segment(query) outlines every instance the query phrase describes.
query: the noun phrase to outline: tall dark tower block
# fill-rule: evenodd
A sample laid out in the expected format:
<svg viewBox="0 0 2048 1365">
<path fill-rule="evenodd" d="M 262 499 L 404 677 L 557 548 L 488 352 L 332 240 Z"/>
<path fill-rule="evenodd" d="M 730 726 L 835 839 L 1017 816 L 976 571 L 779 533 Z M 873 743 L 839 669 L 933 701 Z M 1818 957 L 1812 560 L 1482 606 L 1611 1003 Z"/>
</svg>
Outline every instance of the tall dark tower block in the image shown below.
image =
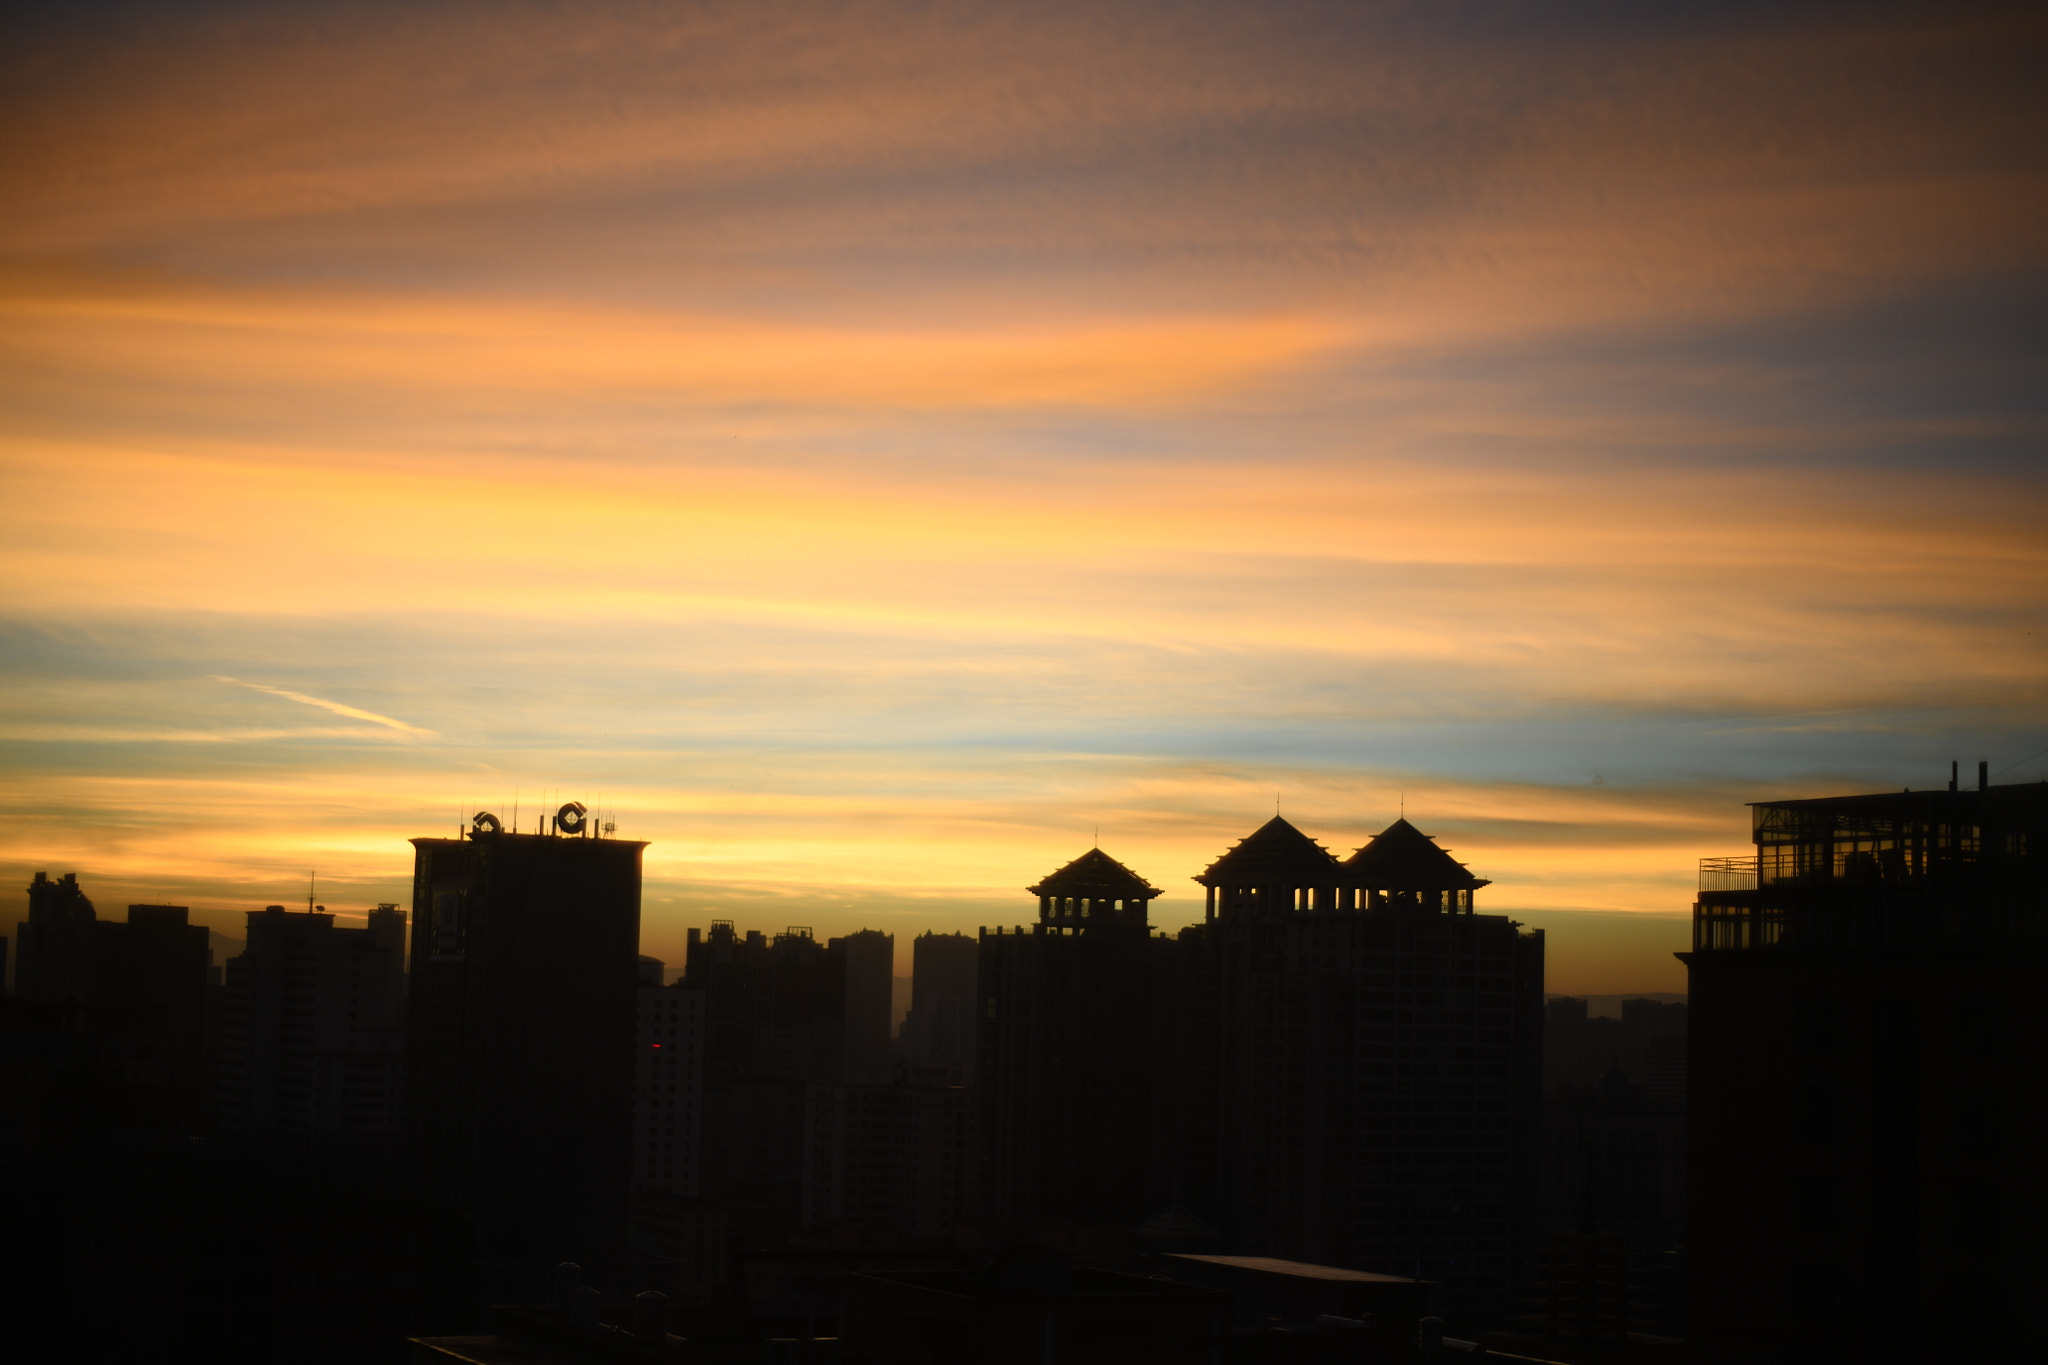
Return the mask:
<svg viewBox="0 0 2048 1365">
<path fill-rule="evenodd" d="M 94 1125 L 181 1136 L 204 1132 L 210 1123 L 208 1084 L 203 1051 L 206 979 L 210 956 L 206 929 L 190 924 L 186 906 L 130 905 L 126 923 L 100 919 L 72 873 L 54 882 L 39 871 L 29 888 L 30 916 L 19 926 L 16 994 L 22 1002 L 62 1010 L 66 1022 L 47 1036 L 71 1038 L 80 1056 L 91 1057 L 90 1081 L 64 1105 L 64 1113 Z"/>
<path fill-rule="evenodd" d="M 892 1068 L 890 1040 L 894 953 L 894 936 L 867 928 L 828 942 L 829 949 L 845 954 L 844 1036 L 844 1067 L 847 1080 L 872 1083 L 888 1081 Z"/>
<path fill-rule="evenodd" d="M 975 1017 L 979 947 L 977 939 L 963 934 L 926 933 L 913 940 L 912 1002 L 902 1029 L 902 1052 L 914 1076 L 935 1078 L 949 1084 L 972 1084 L 974 1079 Z"/>
<path fill-rule="evenodd" d="M 1754 856 L 1703 859 L 1690 953 L 1687 1264 L 1690 1331 L 1704 1360 L 1909 1362 L 1983 1359 L 2029 1336 L 2047 1267 L 2040 1230 L 2048 1216 L 2048 1090 L 2041 1081 L 2048 1031 L 2040 986 L 2048 955 L 2048 784 L 1989 787 L 1980 768 L 1978 789 L 1914 791 L 1754 804 Z"/>
<path fill-rule="evenodd" d="M 266 1132 L 397 1132 L 402 1124 L 403 912 L 385 906 L 371 912 L 369 928 L 338 928 L 324 907 L 300 913 L 275 905 L 248 914 L 245 951 L 225 964 L 218 1119 L 222 1128 Z"/>
<path fill-rule="evenodd" d="M 600 1266 L 624 1249 L 633 1148 L 638 942 L 643 842 L 594 837 L 578 805 L 557 814 L 551 834 L 506 833 L 486 814 L 464 838 L 415 838 L 414 923 L 407 1047 L 409 1138 L 429 1192 L 474 1218 L 481 1292 L 540 1292 L 548 1268 L 565 1259 Z"/>
<path fill-rule="evenodd" d="M 1155 1211 L 1173 1195 L 1159 1187 L 1156 1145 L 1163 1139 L 1157 1055 L 1168 1044 L 1159 1010 L 1162 974 L 1175 944 L 1150 935 L 1147 906 L 1161 891 L 1097 848 L 1028 888 L 1039 900 L 1038 923 L 1012 933 L 983 931 L 979 941 L 980 1038 L 977 1088 L 983 1212 L 1000 1218 L 1046 1218 L 1091 1225 L 1134 1225 Z"/>
<path fill-rule="evenodd" d="M 1485 884 L 1403 819 L 1342 863 L 1278 816 L 1221 857 L 1198 880 L 1209 889 L 1209 922 L 1199 931 L 1216 963 L 1220 1179 L 1226 1235 L 1244 1251 L 1438 1280 L 1457 1309 L 1501 1306 L 1522 1266 L 1534 1189 L 1541 1106 L 1542 936 L 1502 916 L 1475 915 L 1472 894 Z"/>
<path fill-rule="evenodd" d="M 29 918 L 17 924 L 15 994 L 25 1000 L 55 1002 L 86 999 L 91 991 L 94 930 L 97 919 L 94 908 L 71 872 L 52 882 L 46 872 L 37 872 L 28 888 Z"/>
</svg>

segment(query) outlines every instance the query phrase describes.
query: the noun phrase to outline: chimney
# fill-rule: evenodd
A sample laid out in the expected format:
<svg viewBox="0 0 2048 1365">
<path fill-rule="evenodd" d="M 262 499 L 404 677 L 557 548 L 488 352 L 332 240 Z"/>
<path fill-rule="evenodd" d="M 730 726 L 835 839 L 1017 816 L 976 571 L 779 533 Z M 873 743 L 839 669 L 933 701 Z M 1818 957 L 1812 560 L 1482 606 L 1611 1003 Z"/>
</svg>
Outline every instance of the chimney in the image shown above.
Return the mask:
<svg viewBox="0 0 2048 1365">
<path fill-rule="evenodd" d="M 1978 774 L 1977 787 L 1980 792 L 1988 790 L 1988 760 L 1980 760 L 1978 764 Z"/>
</svg>

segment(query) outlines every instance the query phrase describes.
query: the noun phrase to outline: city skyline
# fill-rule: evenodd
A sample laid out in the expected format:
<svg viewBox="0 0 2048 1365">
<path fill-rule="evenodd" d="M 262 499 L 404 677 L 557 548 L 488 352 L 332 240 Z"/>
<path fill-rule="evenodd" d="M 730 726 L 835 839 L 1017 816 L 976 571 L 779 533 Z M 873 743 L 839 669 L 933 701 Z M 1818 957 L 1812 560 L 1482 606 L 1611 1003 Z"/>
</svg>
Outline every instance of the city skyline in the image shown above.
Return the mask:
<svg viewBox="0 0 2048 1365">
<path fill-rule="evenodd" d="M 13 587 L 0 614 L 0 877 L 76 871 L 99 905 L 170 901 L 219 931 L 318 876 L 333 912 L 406 900 L 407 839 L 581 799 L 647 841 L 644 949 L 679 962 L 685 928 L 716 918 L 914 934 L 1018 921 L 1029 885 L 1095 842 L 1163 888 L 1155 924 L 1200 919 L 1195 873 L 1274 812 L 1346 854 L 1404 812 L 1492 884 L 1482 905 L 1548 930 L 1552 990 L 1677 990 L 1696 860 L 1748 845 L 1748 802 L 1943 785 L 1952 759 L 2007 784 L 2048 778 L 2043 538 L 2038 20 L 2007 7 L 1613 6 L 699 6 L 571 5 L 85 8 L 14 22 L 0 175 L 0 557 Z"/>
</svg>

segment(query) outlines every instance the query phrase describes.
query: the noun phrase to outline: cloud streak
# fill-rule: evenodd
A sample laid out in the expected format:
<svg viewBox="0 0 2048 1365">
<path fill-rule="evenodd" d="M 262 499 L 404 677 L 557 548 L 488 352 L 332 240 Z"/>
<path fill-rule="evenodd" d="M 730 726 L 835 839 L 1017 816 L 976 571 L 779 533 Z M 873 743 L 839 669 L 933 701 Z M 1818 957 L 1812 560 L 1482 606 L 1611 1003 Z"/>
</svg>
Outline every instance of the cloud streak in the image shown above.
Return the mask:
<svg viewBox="0 0 2048 1365">
<path fill-rule="evenodd" d="M 213 675 L 213 680 L 284 698 L 301 704 L 323 709 L 338 715 L 386 727 L 413 739 L 429 739 L 437 737 L 433 731 L 414 726 L 403 721 L 342 703 L 297 692 L 220 675 Z"/>
</svg>

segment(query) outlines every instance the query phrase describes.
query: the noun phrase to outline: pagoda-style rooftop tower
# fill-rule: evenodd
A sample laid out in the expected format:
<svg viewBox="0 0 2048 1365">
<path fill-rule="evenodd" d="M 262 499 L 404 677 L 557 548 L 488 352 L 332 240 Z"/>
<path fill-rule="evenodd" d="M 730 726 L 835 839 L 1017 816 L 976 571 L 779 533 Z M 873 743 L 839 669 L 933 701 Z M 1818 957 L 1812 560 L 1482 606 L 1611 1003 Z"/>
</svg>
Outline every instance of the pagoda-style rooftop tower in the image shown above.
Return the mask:
<svg viewBox="0 0 2048 1365">
<path fill-rule="evenodd" d="M 1277 815 L 1216 860 L 1194 880 L 1208 888 L 1206 918 L 1277 918 L 1291 913 L 1339 909 L 1341 889 L 1347 884 L 1342 869 L 1332 853 Z"/>
<path fill-rule="evenodd" d="M 1163 892 L 1121 863 L 1096 847 L 1026 889 L 1040 899 L 1040 923 L 1046 932 L 1069 934 L 1109 928 L 1148 930 L 1148 903 Z"/>
<path fill-rule="evenodd" d="M 1347 899 L 1362 892 L 1366 909 L 1410 909 L 1426 912 L 1473 913 L 1473 893 L 1489 880 L 1476 877 L 1431 838 L 1402 818 L 1373 838 L 1342 864 L 1349 884 Z"/>
<path fill-rule="evenodd" d="M 1405 819 L 1399 819 L 1343 862 L 1277 815 L 1216 860 L 1196 881 L 1208 888 L 1207 919 L 1267 919 L 1293 914 L 1361 910 L 1473 913 L 1473 891 L 1487 884 Z"/>
</svg>

